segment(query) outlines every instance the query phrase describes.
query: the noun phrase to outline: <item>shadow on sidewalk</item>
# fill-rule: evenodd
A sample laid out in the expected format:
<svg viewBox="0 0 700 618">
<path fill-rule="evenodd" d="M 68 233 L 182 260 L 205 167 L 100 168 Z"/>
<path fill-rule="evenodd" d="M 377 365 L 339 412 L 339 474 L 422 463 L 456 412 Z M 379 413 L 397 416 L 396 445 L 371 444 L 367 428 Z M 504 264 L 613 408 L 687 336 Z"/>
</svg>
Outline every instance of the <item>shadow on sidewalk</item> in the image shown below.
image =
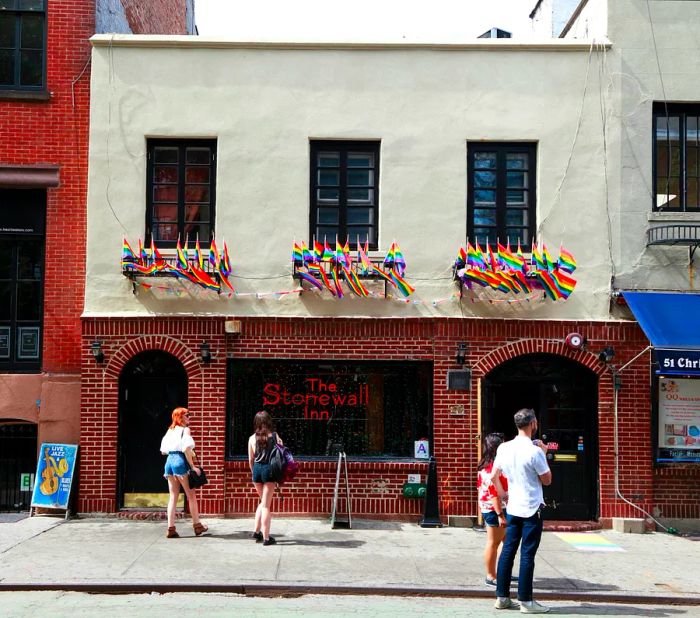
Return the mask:
<svg viewBox="0 0 700 618">
<path fill-rule="evenodd" d="M 599 616 L 603 615 L 622 616 L 658 617 L 660 618 L 681 615 L 693 615 L 687 613 L 686 609 L 666 607 L 662 609 L 656 608 L 643 608 L 618 604 L 600 604 L 602 603 L 590 604 L 585 603 L 578 606 L 574 606 L 558 607 L 552 604 L 546 604 L 550 609 L 549 616 L 556 615 L 586 615 Z"/>
<path fill-rule="evenodd" d="M 302 539 L 298 539 L 280 540 L 280 536 L 277 536 L 277 545 L 290 546 L 304 546 L 315 547 L 338 548 L 350 548 L 348 549 L 358 548 L 365 544 L 365 541 L 355 540 L 351 540 L 335 541 L 331 540 L 325 541 L 317 541 Z"/>
<path fill-rule="evenodd" d="M 617 585 L 597 583 L 573 578 L 542 578 L 536 577 L 533 583 L 536 589 L 560 591 L 615 591 L 621 589 Z"/>
</svg>

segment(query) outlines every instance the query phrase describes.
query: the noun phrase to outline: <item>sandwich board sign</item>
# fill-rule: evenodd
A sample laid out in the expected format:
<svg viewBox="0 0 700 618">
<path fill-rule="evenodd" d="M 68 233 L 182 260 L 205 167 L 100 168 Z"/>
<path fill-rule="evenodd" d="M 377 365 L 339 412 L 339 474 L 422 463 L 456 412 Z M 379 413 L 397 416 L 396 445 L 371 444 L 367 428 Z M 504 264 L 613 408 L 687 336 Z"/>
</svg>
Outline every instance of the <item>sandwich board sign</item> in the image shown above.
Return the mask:
<svg viewBox="0 0 700 618">
<path fill-rule="evenodd" d="M 78 445 L 50 443 L 43 443 L 40 449 L 31 504 L 32 509 L 36 507 L 51 509 L 60 509 L 66 511 L 66 518 L 68 514 L 68 508 L 77 455 Z"/>
</svg>

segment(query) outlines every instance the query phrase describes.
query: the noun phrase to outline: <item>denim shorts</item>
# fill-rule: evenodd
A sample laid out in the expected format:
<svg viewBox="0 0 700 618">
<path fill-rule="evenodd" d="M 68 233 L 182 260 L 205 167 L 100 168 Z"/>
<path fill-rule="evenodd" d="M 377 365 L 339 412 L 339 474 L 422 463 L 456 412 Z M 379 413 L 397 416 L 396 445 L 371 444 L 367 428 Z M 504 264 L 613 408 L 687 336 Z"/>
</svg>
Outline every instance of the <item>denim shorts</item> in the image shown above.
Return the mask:
<svg viewBox="0 0 700 618">
<path fill-rule="evenodd" d="M 265 463 L 254 463 L 252 475 L 252 479 L 253 483 L 264 483 L 273 482 L 270 476 L 270 468 L 269 464 Z"/>
<path fill-rule="evenodd" d="M 176 476 L 181 477 L 187 474 L 189 469 L 189 465 L 183 452 L 170 452 L 165 463 L 164 476 Z"/>
<path fill-rule="evenodd" d="M 495 511 L 491 511 L 483 512 L 482 510 L 482 515 L 485 525 L 491 527 L 499 527 L 499 521 L 497 513 Z M 505 508 L 503 513 L 506 514 Z"/>
</svg>

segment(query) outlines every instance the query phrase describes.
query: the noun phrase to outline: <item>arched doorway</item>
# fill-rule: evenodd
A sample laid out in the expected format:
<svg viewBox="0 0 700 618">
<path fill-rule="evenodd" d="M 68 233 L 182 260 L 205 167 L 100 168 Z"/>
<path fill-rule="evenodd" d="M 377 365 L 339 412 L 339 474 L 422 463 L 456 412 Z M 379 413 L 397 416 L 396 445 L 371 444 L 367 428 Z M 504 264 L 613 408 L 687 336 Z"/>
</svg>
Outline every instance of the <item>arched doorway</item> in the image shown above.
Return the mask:
<svg viewBox="0 0 700 618">
<path fill-rule="evenodd" d="M 513 414 L 522 408 L 532 408 L 537 412 L 540 436 L 548 443 L 556 443 L 558 448 L 549 452 L 548 457 L 553 476 L 553 483 L 544 489 L 546 507 L 545 518 L 556 520 L 590 520 L 598 517 L 598 377 L 586 367 L 566 358 L 549 354 L 529 354 L 507 361 L 488 374 L 483 381 L 482 412 L 482 433 L 503 432 L 508 440 L 517 433 L 513 421 Z"/>
<path fill-rule="evenodd" d="M 118 503 L 121 508 L 140 508 L 161 507 L 167 504 L 167 485 L 163 477 L 164 459 L 159 450 L 160 442 L 170 422 L 172 410 L 179 406 L 187 406 L 188 378 L 182 363 L 172 355 L 161 351 L 148 351 L 139 354 L 129 361 L 122 371 L 119 380 L 119 451 L 118 462 L 119 472 Z"/>
<path fill-rule="evenodd" d="M 33 476 L 37 467 L 37 425 L 26 421 L 5 419 L 0 419 L 0 511 L 28 511 L 31 500 L 31 486 L 28 491 L 19 486 L 22 474 L 29 474 Z"/>
</svg>

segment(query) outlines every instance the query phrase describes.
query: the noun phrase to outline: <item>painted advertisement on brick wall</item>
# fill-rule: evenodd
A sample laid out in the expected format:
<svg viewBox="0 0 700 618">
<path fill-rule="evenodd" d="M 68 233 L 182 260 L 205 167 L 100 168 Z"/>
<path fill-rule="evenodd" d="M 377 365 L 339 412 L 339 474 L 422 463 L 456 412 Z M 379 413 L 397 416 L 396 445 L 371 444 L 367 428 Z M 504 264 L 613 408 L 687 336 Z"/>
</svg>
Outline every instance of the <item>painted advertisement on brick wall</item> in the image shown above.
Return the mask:
<svg viewBox="0 0 700 618">
<path fill-rule="evenodd" d="M 662 462 L 685 461 L 700 461 L 700 379 L 674 378 L 675 379 L 661 378 L 659 382 L 659 413 L 658 436 L 658 453 L 657 460 Z"/>
</svg>

